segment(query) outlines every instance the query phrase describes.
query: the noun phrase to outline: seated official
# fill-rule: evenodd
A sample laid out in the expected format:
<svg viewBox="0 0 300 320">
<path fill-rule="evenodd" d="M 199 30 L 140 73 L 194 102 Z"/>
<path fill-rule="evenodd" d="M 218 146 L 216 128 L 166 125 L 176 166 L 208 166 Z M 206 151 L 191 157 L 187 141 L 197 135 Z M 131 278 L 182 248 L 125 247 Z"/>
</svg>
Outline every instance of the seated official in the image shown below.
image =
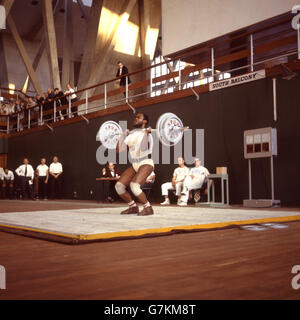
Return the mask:
<svg viewBox="0 0 300 320">
<path fill-rule="evenodd" d="M 5 167 L 1 177 L 1 183 L 2 197 L 11 199 L 13 198 L 14 182 L 14 175 L 12 171 Z"/>
<path fill-rule="evenodd" d="M 167 182 L 163 184 L 162 184 L 161 188 L 162 192 L 162 196 L 164 196 L 165 200 L 160 204 L 163 205 L 170 205 L 170 201 L 168 195 L 168 191 L 170 190 L 174 190 L 177 192 L 175 193 L 178 198 L 177 204 L 179 205 L 181 202 L 181 194 L 183 186 L 183 183 L 186 177 L 189 173 L 189 169 L 185 166 L 185 162 L 183 158 L 182 157 L 178 157 L 178 165 L 179 165 L 174 171 L 172 179 L 172 182 Z"/>
<path fill-rule="evenodd" d="M 203 166 L 201 166 L 201 162 L 200 159 L 195 157 L 194 160 L 194 167 L 190 169 L 190 173 L 189 174 L 185 179 L 183 183 L 183 189 L 181 194 L 182 196 L 180 205 L 183 206 L 187 205 L 187 204 L 189 197 L 189 192 L 192 190 L 197 190 L 202 188 L 207 185 L 208 177 L 209 173 L 208 169 Z M 201 197 L 200 191 L 196 191 L 198 192 L 195 195 L 195 202 L 199 201 Z"/>
<path fill-rule="evenodd" d="M 32 200 L 34 200 L 33 187 L 34 172 L 33 168 L 29 163 L 29 162 L 28 158 L 24 158 L 23 163 L 23 165 L 20 165 L 15 171 L 18 176 L 19 176 L 21 188 L 21 198 L 25 198 L 26 191 L 28 191 L 28 197 Z"/>
<path fill-rule="evenodd" d="M 107 169 L 105 166 L 102 170 L 102 176 L 106 178 L 116 178 L 116 180 L 108 181 L 109 187 L 107 200 L 110 202 L 116 201 L 118 198 L 118 196 L 115 189 L 115 185 L 117 181 L 121 174 L 120 170 L 117 168 L 115 166 L 113 162 L 110 162 L 109 161 Z"/>
</svg>

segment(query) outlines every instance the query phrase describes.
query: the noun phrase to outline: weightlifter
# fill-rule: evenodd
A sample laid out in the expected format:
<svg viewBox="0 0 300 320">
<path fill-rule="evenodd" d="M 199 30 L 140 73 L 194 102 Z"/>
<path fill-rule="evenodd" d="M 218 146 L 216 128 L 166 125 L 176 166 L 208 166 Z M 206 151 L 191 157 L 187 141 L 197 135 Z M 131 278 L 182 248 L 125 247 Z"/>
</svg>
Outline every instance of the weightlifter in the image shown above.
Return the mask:
<svg viewBox="0 0 300 320">
<path fill-rule="evenodd" d="M 148 200 L 141 187 L 154 169 L 154 162 L 151 158 L 151 142 L 150 138 L 151 128 L 144 129 L 149 126 L 149 119 L 147 115 L 143 113 L 137 113 L 133 121 L 134 130 L 130 132 L 128 130 L 123 132 L 116 147 L 117 153 L 124 151 L 128 148 L 131 159 L 132 165 L 124 171 L 115 186 L 115 188 L 120 197 L 128 204 L 128 208 L 120 213 L 122 214 L 137 214 L 140 216 L 153 215 L 153 209 Z M 136 203 L 126 189 L 129 186 L 133 194 L 143 205 L 142 211 L 140 211 Z"/>
</svg>

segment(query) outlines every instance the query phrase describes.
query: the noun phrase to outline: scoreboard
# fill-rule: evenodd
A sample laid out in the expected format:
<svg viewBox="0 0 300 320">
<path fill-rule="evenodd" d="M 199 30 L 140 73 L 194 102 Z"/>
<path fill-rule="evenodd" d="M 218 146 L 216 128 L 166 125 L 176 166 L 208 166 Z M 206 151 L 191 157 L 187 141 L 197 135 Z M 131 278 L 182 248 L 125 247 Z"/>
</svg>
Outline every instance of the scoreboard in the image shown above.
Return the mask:
<svg viewBox="0 0 300 320">
<path fill-rule="evenodd" d="M 268 128 L 263 128 L 244 131 L 244 155 L 245 159 L 261 158 L 266 157 L 271 157 L 277 154 L 277 131 L 275 128 L 267 127 Z"/>
<path fill-rule="evenodd" d="M 277 131 L 275 128 L 267 127 L 265 128 L 256 129 L 244 131 L 244 155 L 245 159 L 248 159 L 249 188 L 249 199 L 242 200 L 245 207 L 265 207 L 280 206 L 280 200 L 274 200 L 274 177 L 273 156 L 277 156 Z M 270 158 L 271 185 L 271 199 L 252 199 L 252 193 L 251 160 L 255 158 Z"/>
</svg>

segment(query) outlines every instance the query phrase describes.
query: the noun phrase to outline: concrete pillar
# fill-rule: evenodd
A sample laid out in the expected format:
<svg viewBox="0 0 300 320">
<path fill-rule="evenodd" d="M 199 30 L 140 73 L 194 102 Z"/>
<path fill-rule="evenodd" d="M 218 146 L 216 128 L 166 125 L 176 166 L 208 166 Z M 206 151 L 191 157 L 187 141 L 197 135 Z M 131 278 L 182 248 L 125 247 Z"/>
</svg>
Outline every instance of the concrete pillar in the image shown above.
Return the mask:
<svg viewBox="0 0 300 320">
<path fill-rule="evenodd" d="M 42 56 L 46 46 L 45 33 L 43 33 L 42 36 L 40 44 L 40 46 L 36 55 L 33 61 L 32 65 L 34 70 L 36 71 L 37 68 Z M 54 20 L 54 22 L 57 15 L 58 10 L 58 6 L 60 2 L 60 0 L 57 0 L 56 3 L 55 7 L 53 11 Z M 27 89 L 30 85 L 30 78 L 27 87 Z M 25 80 L 24 87 L 26 82 Z M 43 24 L 42 26 L 43 29 Z M 43 19 L 42 22 L 43 23 Z"/>
<path fill-rule="evenodd" d="M 0 4 L 3 6 L 4 6 L 6 12 L 6 16 L 7 18 L 9 14 L 12 7 L 14 3 L 14 0 L 2 0 L 1 2 L 0 0 Z"/>
<path fill-rule="evenodd" d="M 125 24 L 128 20 L 137 0 L 127 0 L 123 5 L 121 11 L 122 12 L 114 25 L 113 29 L 108 38 L 104 46 L 101 50 L 100 54 L 97 58 L 93 67 L 88 81 L 86 87 L 92 86 L 98 82 L 103 76 L 105 71 L 105 67 L 108 62 L 113 51 L 115 46 L 116 33 L 119 27 L 122 27 L 122 24 Z M 89 94 L 91 95 L 94 93 L 95 89 L 91 89 Z"/>
<path fill-rule="evenodd" d="M 7 17 L 7 22 L 10 28 L 12 34 L 15 41 L 20 54 L 25 65 L 27 71 L 30 77 L 32 82 L 35 89 L 38 94 L 42 94 L 42 91 L 38 81 L 37 77 L 33 68 L 30 60 L 17 29 L 15 24 L 13 20 L 9 14 Z"/>
<path fill-rule="evenodd" d="M 65 0 L 65 9 L 64 32 L 64 45 L 63 54 L 62 77 L 62 88 L 64 89 L 69 82 L 73 88 L 74 85 L 74 67 L 72 67 L 72 64 L 74 64 L 73 57 L 73 35 L 72 12 L 72 0 Z M 71 75 L 71 74 L 73 70 L 73 75 Z"/>
<path fill-rule="evenodd" d="M 46 45 L 48 56 L 51 83 L 52 87 L 61 88 L 61 84 L 59 71 L 57 51 L 56 37 L 54 21 L 53 15 L 52 2 L 51 0 L 42 0 L 43 6 L 43 12 L 44 28 L 46 41 Z"/>
<path fill-rule="evenodd" d="M 88 81 L 92 68 L 94 61 L 96 46 L 98 32 L 103 1 L 99 0 L 100 1 L 94 1 L 91 8 L 89 20 L 87 30 L 86 40 L 84 45 L 84 49 L 83 56 L 81 64 L 79 76 L 78 89 L 85 88 Z"/>
</svg>

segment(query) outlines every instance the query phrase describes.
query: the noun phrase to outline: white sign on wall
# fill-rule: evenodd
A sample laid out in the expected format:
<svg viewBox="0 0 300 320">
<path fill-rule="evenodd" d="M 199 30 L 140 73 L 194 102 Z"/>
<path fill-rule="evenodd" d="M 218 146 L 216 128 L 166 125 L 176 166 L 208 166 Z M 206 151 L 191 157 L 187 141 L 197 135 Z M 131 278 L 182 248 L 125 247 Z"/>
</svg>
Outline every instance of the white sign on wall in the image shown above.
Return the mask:
<svg viewBox="0 0 300 320">
<path fill-rule="evenodd" d="M 265 70 L 260 70 L 258 71 L 242 75 L 215 82 L 209 84 L 209 90 L 212 91 L 241 84 L 265 78 L 266 76 Z"/>
<path fill-rule="evenodd" d="M 2 29 L 6 29 L 6 11 L 4 6 L 0 5 L 0 30 Z"/>
</svg>

